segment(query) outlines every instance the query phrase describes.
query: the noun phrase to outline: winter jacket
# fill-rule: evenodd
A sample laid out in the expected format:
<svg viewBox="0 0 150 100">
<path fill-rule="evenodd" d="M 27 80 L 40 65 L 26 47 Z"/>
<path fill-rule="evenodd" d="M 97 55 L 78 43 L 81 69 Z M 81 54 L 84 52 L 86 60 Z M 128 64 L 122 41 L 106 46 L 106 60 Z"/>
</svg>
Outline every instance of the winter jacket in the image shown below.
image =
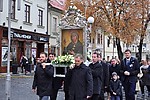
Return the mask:
<svg viewBox="0 0 150 100">
<path fill-rule="evenodd" d="M 103 68 L 99 62 L 95 62 L 97 63 L 92 63 L 88 66 L 90 67 L 92 71 L 93 81 L 93 94 L 100 94 L 102 88 L 103 76 Z"/>
<path fill-rule="evenodd" d="M 93 92 L 93 81 L 92 76 L 91 69 L 84 64 L 82 63 L 81 62 L 80 66 L 76 66 L 72 69 L 69 70 L 66 75 L 67 75 L 66 78 L 66 80 L 68 87 L 65 88 L 68 88 L 69 92 L 69 100 L 87 100 L 86 96 L 87 97 L 88 96 L 92 96 Z"/>
<path fill-rule="evenodd" d="M 52 92 L 52 80 L 54 72 L 54 69 L 52 65 L 46 65 L 46 68 L 43 68 L 41 64 L 37 64 L 36 71 L 35 72 L 34 79 L 32 87 L 32 89 L 35 89 L 37 86 L 37 95 L 42 96 L 50 96 Z"/>
<path fill-rule="evenodd" d="M 111 95 L 115 95 L 113 93 L 114 91 L 116 93 L 116 95 L 120 96 L 122 92 L 122 88 L 121 81 L 119 80 L 114 81 L 113 79 L 111 80 L 110 81 L 110 85 L 109 86 Z"/>
</svg>

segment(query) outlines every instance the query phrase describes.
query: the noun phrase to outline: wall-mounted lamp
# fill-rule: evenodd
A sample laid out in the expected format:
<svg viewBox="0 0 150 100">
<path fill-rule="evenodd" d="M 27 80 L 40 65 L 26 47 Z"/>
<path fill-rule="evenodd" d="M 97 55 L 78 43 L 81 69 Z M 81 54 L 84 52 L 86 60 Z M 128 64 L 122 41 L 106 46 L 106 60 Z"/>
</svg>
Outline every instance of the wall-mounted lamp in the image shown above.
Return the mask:
<svg viewBox="0 0 150 100">
<path fill-rule="evenodd" d="M 22 29 L 22 26 L 20 26 L 20 29 Z"/>
<path fill-rule="evenodd" d="M 34 29 L 34 32 L 36 32 L 36 29 Z"/>
<path fill-rule="evenodd" d="M 3 26 L 5 26 L 5 22 L 3 22 Z"/>
</svg>

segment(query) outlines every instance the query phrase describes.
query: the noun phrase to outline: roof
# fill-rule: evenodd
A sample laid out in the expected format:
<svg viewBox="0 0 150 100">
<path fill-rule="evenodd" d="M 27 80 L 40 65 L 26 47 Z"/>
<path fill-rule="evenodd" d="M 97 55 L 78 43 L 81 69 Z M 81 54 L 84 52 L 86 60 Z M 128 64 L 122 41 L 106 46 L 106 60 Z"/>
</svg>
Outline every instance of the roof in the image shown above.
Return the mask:
<svg viewBox="0 0 150 100">
<path fill-rule="evenodd" d="M 61 10 L 65 10 L 65 1 L 67 0 L 49 0 L 49 3 L 51 6 Z"/>
</svg>

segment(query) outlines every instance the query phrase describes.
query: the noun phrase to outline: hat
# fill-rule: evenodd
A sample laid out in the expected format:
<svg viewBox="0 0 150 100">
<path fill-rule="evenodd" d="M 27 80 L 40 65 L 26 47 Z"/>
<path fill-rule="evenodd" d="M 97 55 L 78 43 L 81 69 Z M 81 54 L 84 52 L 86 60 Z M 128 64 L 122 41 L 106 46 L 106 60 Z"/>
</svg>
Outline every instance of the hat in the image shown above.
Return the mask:
<svg viewBox="0 0 150 100">
<path fill-rule="evenodd" d="M 117 75 L 117 74 L 118 73 L 114 72 L 113 71 L 112 76 Z"/>
</svg>

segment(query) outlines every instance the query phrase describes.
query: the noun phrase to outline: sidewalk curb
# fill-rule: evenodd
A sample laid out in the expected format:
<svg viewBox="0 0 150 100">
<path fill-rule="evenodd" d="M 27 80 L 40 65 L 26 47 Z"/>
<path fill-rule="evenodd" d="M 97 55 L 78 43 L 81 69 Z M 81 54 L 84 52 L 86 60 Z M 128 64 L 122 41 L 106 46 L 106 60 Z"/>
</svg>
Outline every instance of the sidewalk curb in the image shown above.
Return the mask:
<svg viewBox="0 0 150 100">
<path fill-rule="evenodd" d="M 23 74 L 10 74 L 11 76 L 11 78 L 33 78 L 34 76 L 32 73 L 30 74 L 25 75 Z M 5 78 L 7 74 L 8 73 L 0 73 L 0 78 Z"/>
</svg>

